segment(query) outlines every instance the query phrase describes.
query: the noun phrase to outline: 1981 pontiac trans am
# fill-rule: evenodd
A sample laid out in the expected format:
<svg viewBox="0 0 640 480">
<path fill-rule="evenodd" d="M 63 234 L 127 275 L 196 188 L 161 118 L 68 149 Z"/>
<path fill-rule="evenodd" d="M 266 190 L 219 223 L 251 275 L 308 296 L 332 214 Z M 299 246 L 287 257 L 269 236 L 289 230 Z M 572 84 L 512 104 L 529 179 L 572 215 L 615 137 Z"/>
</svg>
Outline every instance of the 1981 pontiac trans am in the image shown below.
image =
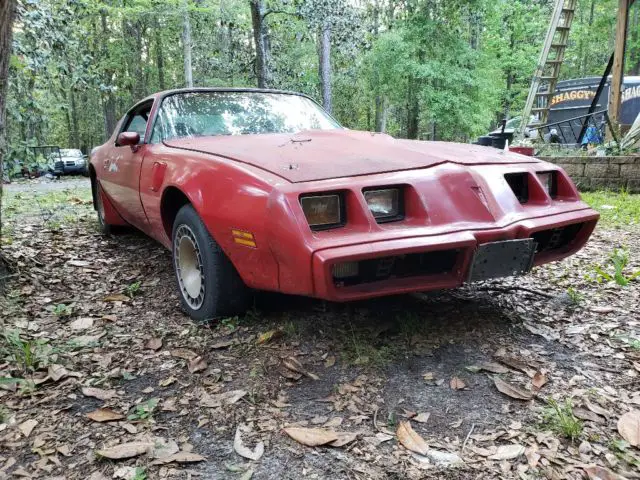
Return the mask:
<svg viewBox="0 0 640 480">
<path fill-rule="evenodd" d="M 172 250 L 174 267 L 183 307 L 194 320 L 207 320 L 240 312 L 246 307 L 251 289 L 275 291 L 336 301 L 346 301 L 393 294 L 457 287 L 464 283 L 527 273 L 532 267 L 567 257 L 585 245 L 597 222 L 598 214 L 582 202 L 570 178 L 557 166 L 530 157 L 486 147 L 451 143 L 401 140 L 385 135 L 344 129 L 308 96 L 284 92 L 248 89 L 188 89 L 158 93 L 136 104 L 121 120 L 111 138 L 91 153 L 90 168 L 95 207 L 104 232 L 117 225 L 133 225 Z"/>
</svg>

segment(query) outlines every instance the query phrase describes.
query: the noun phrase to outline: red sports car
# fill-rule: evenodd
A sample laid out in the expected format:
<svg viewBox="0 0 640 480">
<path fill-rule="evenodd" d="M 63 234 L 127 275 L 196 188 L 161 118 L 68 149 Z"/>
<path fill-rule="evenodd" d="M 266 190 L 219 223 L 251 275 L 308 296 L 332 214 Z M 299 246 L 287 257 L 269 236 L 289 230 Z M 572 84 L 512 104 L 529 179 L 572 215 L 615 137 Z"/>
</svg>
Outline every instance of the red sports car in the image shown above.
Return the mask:
<svg viewBox="0 0 640 480">
<path fill-rule="evenodd" d="M 533 266 L 561 259 L 579 250 L 587 241 L 598 220 L 598 213 L 584 204 L 569 177 L 555 165 L 514 153 L 473 145 L 395 139 L 387 135 L 345 129 L 312 100 L 304 95 L 270 90 L 209 88 L 165 91 L 140 101 L 122 118 L 111 138 L 92 152 L 90 166 L 94 203 L 103 231 L 117 225 L 133 225 L 172 250 L 174 266 L 183 306 L 193 319 L 206 320 L 242 312 L 253 288 L 341 301 L 409 292 L 458 287 L 464 283 L 527 273 Z"/>
</svg>

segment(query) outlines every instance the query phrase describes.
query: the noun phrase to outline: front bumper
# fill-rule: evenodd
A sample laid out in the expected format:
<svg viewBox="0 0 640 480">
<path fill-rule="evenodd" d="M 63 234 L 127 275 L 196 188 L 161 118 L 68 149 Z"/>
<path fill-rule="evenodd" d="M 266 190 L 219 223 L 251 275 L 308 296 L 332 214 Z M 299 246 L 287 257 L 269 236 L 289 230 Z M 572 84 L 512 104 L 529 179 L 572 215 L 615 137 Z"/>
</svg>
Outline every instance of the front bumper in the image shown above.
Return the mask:
<svg viewBox="0 0 640 480">
<path fill-rule="evenodd" d="M 84 163 L 83 165 L 65 165 L 63 168 L 64 174 L 83 174 L 87 171 L 87 167 Z"/>
<path fill-rule="evenodd" d="M 519 221 L 501 228 L 477 230 L 466 230 L 434 235 L 387 240 L 336 247 L 315 251 L 312 256 L 312 269 L 314 296 L 332 301 L 349 301 L 396 294 L 460 287 L 468 278 L 470 266 L 477 246 L 485 243 L 504 240 L 534 238 L 538 246 L 534 259 L 534 265 L 539 265 L 564 258 L 574 253 L 584 246 L 596 225 L 599 215 L 592 209 L 581 210 Z M 334 278 L 334 265 L 346 262 L 358 262 L 364 272 L 356 278 Z"/>
</svg>

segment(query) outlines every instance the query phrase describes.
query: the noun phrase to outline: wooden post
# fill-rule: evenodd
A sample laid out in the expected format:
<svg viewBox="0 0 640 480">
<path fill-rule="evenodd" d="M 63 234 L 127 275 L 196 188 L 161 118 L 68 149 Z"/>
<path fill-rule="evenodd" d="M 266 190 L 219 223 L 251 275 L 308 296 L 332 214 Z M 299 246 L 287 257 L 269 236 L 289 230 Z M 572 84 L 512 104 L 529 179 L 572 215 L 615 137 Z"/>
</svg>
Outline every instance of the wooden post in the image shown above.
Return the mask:
<svg viewBox="0 0 640 480">
<path fill-rule="evenodd" d="M 624 61 L 627 31 L 628 16 L 630 0 L 619 0 L 617 16 L 616 37 L 615 42 L 614 61 L 612 71 L 612 76 L 609 106 L 608 112 L 613 125 L 617 126 L 619 119 L 621 107 L 621 100 L 624 72 Z M 610 131 L 607 138 L 611 138 Z"/>
</svg>

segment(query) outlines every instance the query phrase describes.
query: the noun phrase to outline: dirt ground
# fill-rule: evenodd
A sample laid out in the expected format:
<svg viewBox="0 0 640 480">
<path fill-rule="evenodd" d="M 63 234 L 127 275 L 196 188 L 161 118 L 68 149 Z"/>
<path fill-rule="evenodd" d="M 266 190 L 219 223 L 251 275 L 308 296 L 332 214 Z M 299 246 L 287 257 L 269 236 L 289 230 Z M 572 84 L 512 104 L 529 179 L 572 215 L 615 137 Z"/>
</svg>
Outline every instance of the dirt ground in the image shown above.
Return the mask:
<svg viewBox="0 0 640 480">
<path fill-rule="evenodd" d="M 629 256 L 619 281 L 640 270 L 640 227 L 616 215 L 617 204 L 603 206 L 604 220 L 587 247 L 570 259 L 534 270 L 530 276 L 469 286 L 459 290 L 341 304 L 277 295 L 259 295 L 247 316 L 226 319 L 215 325 L 196 325 L 180 310 L 169 251 L 132 230 L 105 237 L 97 232 L 88 182 L 81 178 L 49 186 L 36 182 L 7 188 L 3 250 L 14 270 L 5 280 L 0 306 L 3 335 L 0 350 L 0 477 L 69 479 L 144 478 L 264 479 L 505 478 L 640 478 L 638 440 L 640 433 L 640 281 L 636 278 L 623 287 L 599 274 L 614 273 L 610 257 L 615 248 L 624 247 Z"/>
</svg>

